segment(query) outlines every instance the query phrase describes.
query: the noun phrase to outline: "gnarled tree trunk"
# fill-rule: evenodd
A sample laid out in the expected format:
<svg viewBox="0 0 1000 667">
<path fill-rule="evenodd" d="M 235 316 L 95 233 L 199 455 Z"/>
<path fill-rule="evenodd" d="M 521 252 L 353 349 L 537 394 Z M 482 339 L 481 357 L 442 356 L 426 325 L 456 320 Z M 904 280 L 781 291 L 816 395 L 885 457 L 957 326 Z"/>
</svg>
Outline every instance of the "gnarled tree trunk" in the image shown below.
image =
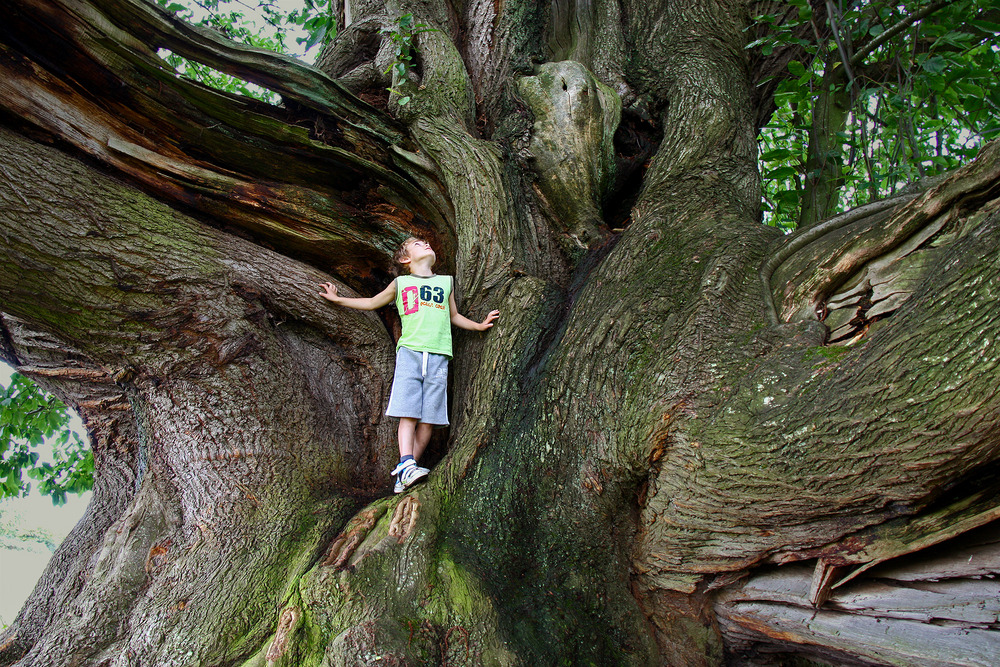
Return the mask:
<svg viewBox="0 0 1000 667">
<path fill-rule="evenodd" d="M 986 664 L 999 650 L 995 585 L 999 400 L 994 307 L 1000 297 L 1000 144 L 934 189 L 836 218 L 786 238 L 757 222 L 761 196 L 754 135 L 772 102 L 756 83 L 789 53 L 751 61 L 745 48 L 751 8 L 742 2 L 650 3 L 361 3 L 317 68 L 235 45 L 134 0 L 5 0 L 8 19 L 0 29 L 0 146 L 0 281 L 3 357 L 79 408 L 92 432 L 98 478 L 94 504 L 0 643 L 0 665 L 672 664 L 766 664 L 774 653 L 867 663 Z M 335 309 L 318 297 L 318 283 L 332 280 L 349 293 L 372 294 L 391 280 L 391 249 L 409 233 L 428 237 L 459 286 L 461 310 L 474 317 L 499 307 L 503 318 L 486 336 L 458 333 L 451 386 L 452 426 L 432 443 L 428 483 L 392 497 L 388 473 L 395 461 L 394 423 L 382 416 L 392 369 L 396 315 Z M 281 92 L 281 107 L 234 98 L 176 78 L 155 55 L 160 46 Z M 383 80 L 391 55 L 383 29 L 408 10 L 436 30 L 417 37 L 417 65 L 406 80 Z"/>
</svg>

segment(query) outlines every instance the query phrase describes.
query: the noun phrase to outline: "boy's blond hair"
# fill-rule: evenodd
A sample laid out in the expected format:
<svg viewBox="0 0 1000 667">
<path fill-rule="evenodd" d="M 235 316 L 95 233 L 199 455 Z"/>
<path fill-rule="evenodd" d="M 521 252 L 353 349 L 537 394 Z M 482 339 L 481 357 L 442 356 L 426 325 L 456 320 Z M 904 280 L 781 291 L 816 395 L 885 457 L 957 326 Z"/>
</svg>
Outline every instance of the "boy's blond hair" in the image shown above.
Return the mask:
<svg viewBox="0 0 1000 667">
<path fill-rule="evenodd" d="M 412 236 L 405 239 L 396 250 L 394 257 L 395 263 L 408 269 L 408 266 L 403 264 L 401 260 L 408 257 L 408 245 L 413 242 L 418 241 L 424 241 L 424 239 Z"/>
</svg>

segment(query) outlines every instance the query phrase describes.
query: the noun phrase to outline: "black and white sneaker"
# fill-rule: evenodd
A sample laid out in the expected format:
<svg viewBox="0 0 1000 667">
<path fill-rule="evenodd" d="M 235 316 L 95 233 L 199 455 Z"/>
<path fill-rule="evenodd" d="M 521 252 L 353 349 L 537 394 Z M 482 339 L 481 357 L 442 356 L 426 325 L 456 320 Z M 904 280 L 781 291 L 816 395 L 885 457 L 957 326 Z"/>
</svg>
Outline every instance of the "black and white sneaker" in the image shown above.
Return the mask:
<svg viewBox="0 0 1000 667">
<path fill-rule="evenodd" d="M 391 474 L 395 477 L 394 493 L 398 494 L 404 491 L 414 484 L 427 477 L 430 471 L 426 468 L 420 467 L 411 459 L 397 465 Z"/>
</svg>

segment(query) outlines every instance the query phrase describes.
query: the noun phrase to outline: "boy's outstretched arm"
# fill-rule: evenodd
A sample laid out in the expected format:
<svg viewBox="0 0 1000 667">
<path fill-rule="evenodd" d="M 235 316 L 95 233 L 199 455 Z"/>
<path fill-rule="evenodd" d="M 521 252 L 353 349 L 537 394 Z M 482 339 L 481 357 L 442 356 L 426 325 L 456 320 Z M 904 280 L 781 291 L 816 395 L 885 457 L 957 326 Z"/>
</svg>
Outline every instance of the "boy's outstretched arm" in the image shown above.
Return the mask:
<svg viewBox="0 0 1000 667">
<path fill-rule="evenodd" d="M 338 305 L 363 310 L 374 310 L 389 304 L 395 300 L 396 285 L 394 280 L 380 293 L 372 297 L 354 298 L 341 296 L 338 294 L 336 286 L 329 282 L 321 284 L 323 291 L 320 296 Z"/>
<path fill-rule="evenodd" d="M 498 310 L 494 310 L 489 313 L 482 322 L 476 322 L 462 315 L 458 312 L 454 297 L 454 293 L 449 297 L 450 309 L 450 320 L 453 325 L 463 329 L 474 331 L 485 331 L 493 326 L 493 322 L 500 314 Z"/>
</svg>

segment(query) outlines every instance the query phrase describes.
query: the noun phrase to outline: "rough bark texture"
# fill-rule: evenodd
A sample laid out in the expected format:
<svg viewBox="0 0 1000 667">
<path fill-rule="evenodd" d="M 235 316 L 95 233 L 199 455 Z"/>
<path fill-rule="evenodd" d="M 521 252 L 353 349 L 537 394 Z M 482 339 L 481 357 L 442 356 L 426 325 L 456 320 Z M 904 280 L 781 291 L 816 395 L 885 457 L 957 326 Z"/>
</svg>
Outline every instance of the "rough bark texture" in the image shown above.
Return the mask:
<svg viewBox="0 0 1000 667">
<path fill-rule="evenodd" d="M 773 104 L 758 82 L 792 56 L 747 53 L 751 6 L 742 2 L 344 3 L 345 27 L 315 68 L 225 42 L 132 0 L 3 0 L 8 20 L 0 29 L 0 291 L 1 355 L 80 409 L 92 434 L 99 476 L 93 505 L 0 643 L 0 665 L 35 665 L 767 664 L 793 658 L 869 664 L 985 664 L 998 653 L 996 493 L 1000 432 L 995 310 L 1000 294 L 1000 144 L 931 191 L 831 220 L 786 238 L 757 223 L 761 196 L 754 136 Z M 431 443 L 427 484 L 391 497 L 388 473 L 395 461 L 394 423 L 382 416 L 391 377 L 396 315 L 336 309 L 318 298 L 318 284 L 332 279 L 347 293 L 374 294 L 390 279 L 392 247 L 412 232 L 429 238 L 460 288 L 460 309 L 474 318 L 499 307 L 503 318 L 486 336 L 458 331 L 451 387 L 452 425 Z M 280 91 L 283 106 L 247 102 L 177 79 L 154 55 L 160 46 Z M 405 79 L 383 76 L 392 57 L 385 32 L 406 11 L 437 30 L 418 35 L 416 65 Z"/>
</svg>

